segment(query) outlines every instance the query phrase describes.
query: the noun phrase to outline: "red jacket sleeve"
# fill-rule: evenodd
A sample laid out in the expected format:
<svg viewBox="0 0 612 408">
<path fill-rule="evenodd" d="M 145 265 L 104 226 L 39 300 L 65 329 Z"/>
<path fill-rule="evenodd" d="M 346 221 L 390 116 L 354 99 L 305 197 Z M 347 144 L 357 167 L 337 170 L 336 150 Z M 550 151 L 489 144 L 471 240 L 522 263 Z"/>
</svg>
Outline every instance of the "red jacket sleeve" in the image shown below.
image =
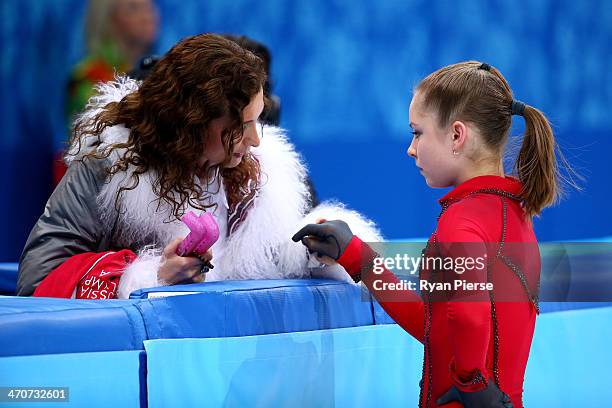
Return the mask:
<svg viewBox="0 0 612 408">
<path fill-rule="evenodd" d="M 126 249 L 116 252 L 110 251 L 99 253 L 88 252 L 72 256 L 51 272 L 38 286 L 32 296 L 47 297 L 70 298 L 74 296 L 79 299 L 109 299 L 116 298 L 119 280 L 127 265 L 137 257 L 132 251 Z"/>
<path fill-rule="evenodd" d="M 379 274 L 373 272 L 372 260 L 378 256 L 369 246 L 356 236 L 354 236 L 338 261 L 353 278 L 357 280 L 361 279 L 373 295 L 392 319 L 411 335 L 421 342 L 424 342 L 424 309 L 422 300 L 415 291 L 407 289 L 390 291 L 380 289 L 380 283 L 392 284 L 396 285 L 400 282 L 393 273 L 384 268 L 383 272 Z"/>
</svg>

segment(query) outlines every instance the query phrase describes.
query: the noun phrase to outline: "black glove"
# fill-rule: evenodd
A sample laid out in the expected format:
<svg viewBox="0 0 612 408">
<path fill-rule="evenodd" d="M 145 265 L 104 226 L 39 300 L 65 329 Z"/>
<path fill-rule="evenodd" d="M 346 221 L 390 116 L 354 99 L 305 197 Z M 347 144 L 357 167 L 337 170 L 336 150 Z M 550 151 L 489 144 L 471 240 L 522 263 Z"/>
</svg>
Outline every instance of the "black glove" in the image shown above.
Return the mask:
<svg viewBox="0 0 612 408">
<path fill-rule="evenodd" d="M 352 238 L 353 234 L 346 222 L 339 220 L 334 220 L 316 224 L 308 224 L 295 234 L 291 239 L 296 242 L 301 240 L 311 253 L 317 253 L 318 257 L 327 256 L 336 260 L 340 257 L 348 245 Z"/>
<path fill-rule="evenodd" d="M 462 403 L 465 408 L 514 408 L 514 407 L 508 395 L 502 392 L 493 381 L 488 381 L 487 388 L 476 392 L 465 392 L 461 391 L 454 386 L 437 400 L 437 405 L 441 405 L 456 401 Z"/>
</svg>

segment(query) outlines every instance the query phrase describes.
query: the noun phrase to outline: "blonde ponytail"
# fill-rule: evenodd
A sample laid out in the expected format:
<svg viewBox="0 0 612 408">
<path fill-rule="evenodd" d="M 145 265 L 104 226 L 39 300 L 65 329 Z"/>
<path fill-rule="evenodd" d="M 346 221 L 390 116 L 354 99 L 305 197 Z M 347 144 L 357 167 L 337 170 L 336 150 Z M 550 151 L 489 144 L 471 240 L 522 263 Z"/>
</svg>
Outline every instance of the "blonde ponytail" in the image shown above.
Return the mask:
<svg viewBox="0 0 612 408">
<path fill-rule="evenodd" d="M 525 132 L 522 144 L 516 160 L 515 168 L 519 179 L 523 185 L 522 195 L 526 212 L 531 216 L 538 216 L 543 209 L 557 202 L 559 197 L 559 174 L 556 156 L 557 148 L 552 129 L 547 119 L 542 112 L 533 107 L 526 105 L 524 110 Z"/>
</svg>

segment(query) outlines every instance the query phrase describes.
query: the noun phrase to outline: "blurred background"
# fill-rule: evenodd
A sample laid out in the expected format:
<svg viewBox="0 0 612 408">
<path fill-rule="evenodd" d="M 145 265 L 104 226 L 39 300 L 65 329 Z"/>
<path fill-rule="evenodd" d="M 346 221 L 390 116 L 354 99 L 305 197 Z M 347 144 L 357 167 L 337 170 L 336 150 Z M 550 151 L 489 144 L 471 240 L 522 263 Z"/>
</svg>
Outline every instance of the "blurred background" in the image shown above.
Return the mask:
<svg viewBox="0 0 612 408">
<path fill-rule="evenodd" d="M 573 167 L 585 178 L 582 191 L 571 191 L 558 206 L 548 209 L 535 221 L 537 237 L 543 241 L 590 239 L 612 235 L 612 211 L 608 208 L 612 197 L 612 9 L 608 0 L 576 1 L 533 0 L 529 2 L 476 0 L 463 1 L 259 0 L 105 0 L 123 3 L 111 12 L 113 28 L 108 34 L 117 38 L 117 27 L 122 27 L 122 45 L 104 43 L 97 51 L 114 63 L 111 72 L 132 66 L 141 52 L 162 54 L 181 38 L 203 32 L 245 35 L 266 45 L 272 54 L 271 77 L 273 92 L 280 99 L 280 122 L 304 157 L 320 200 L 337 199 L 375 219 L 386 238 L 427 237 L 434 228 L 439 207 L 436 201 L 446 191 L 429 189 L 406 153 L 411 137 L 408 125 L 408 109 L 412 88 L 427 74 L 444 65 L 472 58 L 498 67 L 510 83 L 517 98 L 546 112 L 553 124 L 559 142 Z M 0 137 L 0 262 L 17 261 L 30 229 L 42 212 L 53 185 L 54 158 L 67 141 L 69 114 L 86 94 L 78 80 L 103 79 L 109 73 L 92 58 L 91 33 L 84 35 L 89 5 L 85 0 L 3 0 L 0 4 L 1 25 L 0 114 L 2 126 Z M 518 118 L 512 132 L 517 135 L 522 131 L 522 120 Z M 90 32 L 100 21 L 87 24 Z"/>
</svg>

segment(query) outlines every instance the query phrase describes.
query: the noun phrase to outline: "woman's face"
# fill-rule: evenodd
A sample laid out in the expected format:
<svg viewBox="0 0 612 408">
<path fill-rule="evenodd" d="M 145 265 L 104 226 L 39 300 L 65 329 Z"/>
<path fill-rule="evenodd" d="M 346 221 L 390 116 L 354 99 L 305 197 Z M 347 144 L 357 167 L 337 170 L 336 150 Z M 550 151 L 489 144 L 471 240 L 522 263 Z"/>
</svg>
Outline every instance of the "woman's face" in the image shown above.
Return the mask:
<svg viewBox="0 0 612 408">
<path fill-rule="evenodd" d="M 136 45 L 142 47 L 149 47 L 155 40 L 157 36 L 158 26 L 158 14 L 157 9 L 152 0 L 117 0 L 113 12 L 112 19 L 116 34 L 120 39 L 132 45 Z"/>
<path fill-rule="evenodd" d="M 420 96 L 417 91 L 411 102 L 409 111 L 410 125 L 413 131 L 413 138 L 408 150 L 408 155 L 414 158 L 416 165 L 430 187 L 447 187 L 456 184 L 458 172 L 458 161 L 453 157 L 452 136 L 450 129 L 442 129 L 438 127 L 436 115 L 423 109 Z"/>
<path fill-rule="evenodd" d="M 205 164 L 209 167 L 222 164 L 224 168 L 232 168 L 238 166 L 244 156 L 248 154 L 251 147 L 257 147 L 260 142 L 260 136 L 257 131 L 257 122 L 264 108 L 263 88 L 253 97 L 248 105 L 243 109 L 242 118 L 244 123 L 242 139 L 233 146 L 233 150 L 230 157 L 226 157 L 225 149 L 222 142 L 222 133 L 230 125 L 230 119 L 228 115 L 212 120 L 209 125 L 208 130 L 208 136 L 204 148 L 204 153 L 199 164 L 202 168 Z"/>
</svg>

